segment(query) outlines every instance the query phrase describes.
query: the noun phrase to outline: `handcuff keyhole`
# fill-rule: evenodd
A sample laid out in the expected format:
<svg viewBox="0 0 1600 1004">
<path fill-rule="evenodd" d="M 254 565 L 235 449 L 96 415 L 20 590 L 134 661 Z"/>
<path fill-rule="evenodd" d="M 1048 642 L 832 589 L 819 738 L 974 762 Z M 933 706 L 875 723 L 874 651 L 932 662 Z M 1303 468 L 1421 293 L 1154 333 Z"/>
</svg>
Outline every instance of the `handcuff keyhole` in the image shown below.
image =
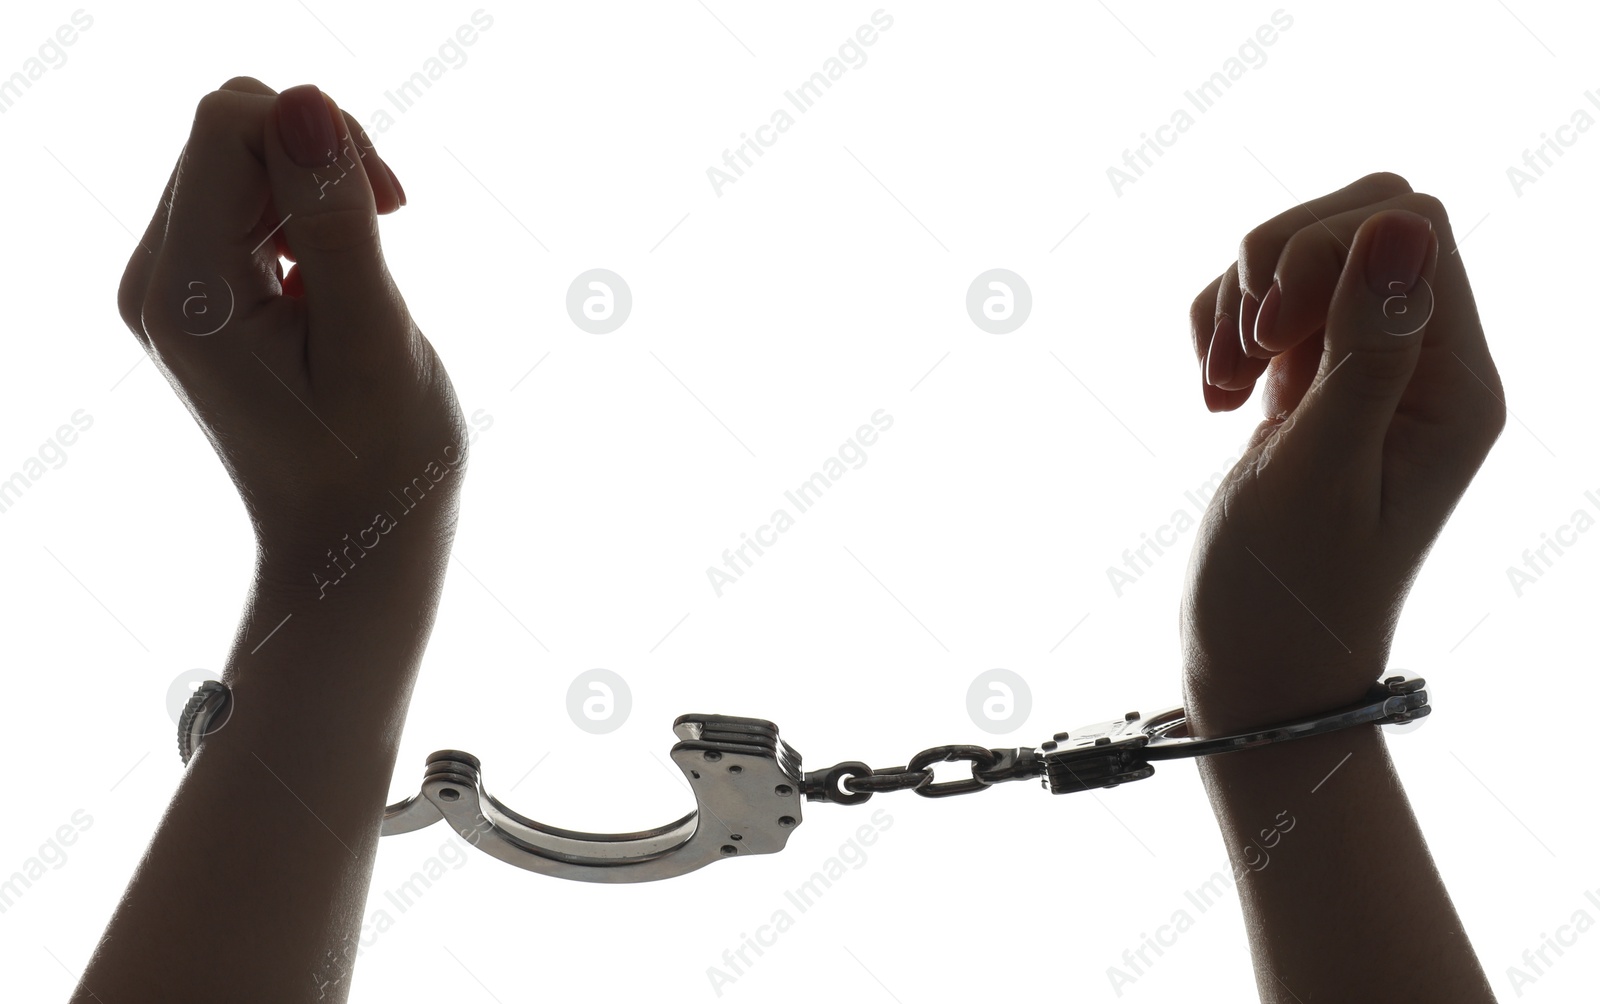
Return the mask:
<svg viewBox="0 0 1600 1004">
<path fill-rule="evenodd" d="M 440 798 L 446 801 L 456 801 L 460 796 L 459 791 L 453 788 L 442 788 L 439 793 Z"/>
<path fill-rule="evenodd" d="M 731 855 L 737 853 L 737 848 L 731 844 L 721 846 L 721 853 L 725 855 Z"/>
</svg>

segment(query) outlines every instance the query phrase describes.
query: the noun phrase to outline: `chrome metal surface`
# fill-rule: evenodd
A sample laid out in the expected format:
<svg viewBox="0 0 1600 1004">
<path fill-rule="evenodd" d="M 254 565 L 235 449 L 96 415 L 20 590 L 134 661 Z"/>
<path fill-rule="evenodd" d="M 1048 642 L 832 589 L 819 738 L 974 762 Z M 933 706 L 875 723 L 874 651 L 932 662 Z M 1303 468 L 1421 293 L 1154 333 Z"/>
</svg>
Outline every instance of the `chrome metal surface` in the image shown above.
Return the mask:
<svg viewBox="0 0 1600 1004">
<path fill-rule="evenodd" d="M 1423 717 L 1431 712 L 1423 678 L 1408 673 L 1390 672 L 1372 686 L 1363 700 L 1346 707 L 1264 728 L 1218 737 L 1196 738 L 1186 735 L 1187 721 L 1183 707 L 1170 707 L 1147 717 L 1131 711 L 1121 719 L 1083 727 L 1062 735 L 1044 755 L 1045 783 L 1054 794 L 1111 786 L 1150 776 L 1154 771 L 1151 761 L 1214 755 L 1325 733 L 1364 724 L 1399 723 Z"/>
<path fill-rule="evenodd" d="M 460 751 L 444 750 L 429 757 L 419 795 L 386 808 L 381 833 L 386 836 L 422 829 L 442 819 L 478 849 L 518 867 L 563 878 L 595 882 L 644 882 L 682 875 L 718 859 L 778 852 L 802 820 L 800 756 L 778 737 L 776 726 L 763 720 L 714 715 L 691 715 L 678 718 L 673 729 L 683 738 L 669 753 L 696 794 L 697 809 L 656 829 L 627 833 L 589 833 L 559 828 L 533 820 L 505 806 L 485 789 L 478 759 Z"/>
<path fill-rule="evenodd" d="M 875 794 L 909 790 L 928 798 L 979 792 L 1000 782 L 1037 778 L 1052 794 L 1111 787 L 1153 775 L 1153 761 L 1223 754 L 1361 725 L 1411 721 L 1431 713 L 1423 678 L 1391 670 L 1357 703 L 1297 720 L 1226 736 L 1201 738 L 1188 736 L 1185 709 L 1173 706 L 1146 717 L 1133 710 L 1119 719 L 1058 733 L 1038 747 L 992 748 L 970 745 L 942 745 L 922 750 L 903 765 L 875 770 L 862 761 L 843 761 L 823 770 L 801 772 L 801 756 L 779 737 L 777 727 L 767 720 L 717 715 L 683 715 L 672 724 L 679 741 L 669 752 L 697 798 L 695 810 L 653 829 L 627 833 L 595 833 L 561 829 L 521 815 L 488 793 L 478 758 L 458 750 L 442 750 L 428 757 L 419 794 L 385 808 L 380 832 L 387 837 L 419 830 L 443 820 L 479 850 L 521 868 L 567 879 L 596 882 L 644 882 L 686 874 L 721 858 L 776 853 L 800 824 L 805 800 L 860 805 Z M 179 750 L 186 765 L 201 739 L 215 731 L 210 723 L 232 705 L 228 687 L 209 681 L 194 694 L 180 719 Z M 936 783 L 933 766 L 943 762 L 965 762 L 968 776 Z"/>
</svg>

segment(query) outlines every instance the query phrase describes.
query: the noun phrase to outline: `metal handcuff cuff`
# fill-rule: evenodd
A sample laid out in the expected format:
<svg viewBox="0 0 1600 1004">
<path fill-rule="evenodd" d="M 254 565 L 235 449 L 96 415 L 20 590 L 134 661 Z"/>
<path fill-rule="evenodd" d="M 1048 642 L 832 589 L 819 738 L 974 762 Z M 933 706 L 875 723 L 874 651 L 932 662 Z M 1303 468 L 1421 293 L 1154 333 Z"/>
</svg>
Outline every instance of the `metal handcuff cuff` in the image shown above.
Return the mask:
<svg viewBox="0 0 1600 1004">
<path fill-rule="evenodd" d="M 803 801 L 860 804 L 878 793 L 909 789 L 927 798 L 979 792 L 1001 782 L 1036 778 L 1054 794 L 1109 788 L 1153 775 L 1152 761 L 1216 755 L 1368 724 L 1402 723 L 1430 714 L 1423 678 L 1393 671 L 1372 686 L 1363 700 L 1325 713 L 1238 734 L 1200 739 L 1187 736 L 1185 710 L 1179 705 L 1145 717 L 1133 710 L 1119 719 L 1056 734 L 1040 746 L 992 749 L 974 745 L 946 745 L 923 750 L 904 765 L 875 770 L 861 761 L 844 761 L 824 770 L 801 772 L 801 757 L 767 720 L 719 715 L 683 715 L 673 723 L 678 740 L 669 753 L 688 781 L 699 807 L 656 829 L 626 833 L 587 833 L 550 826 L 514 812 L 487 791 L 477 757 L 452 749 L 429 756 L 419 794 L 385 808 L 381 832 L 385 836 L 420 830 L 442 819 L 475 846 L 508 864 L 562 878 L 595 882 L 647 882 L 692 872 L 717 859 L 778 852 L 801 822 Z M 231 698 L 227 686 L 208 680 L 193 694 L 180 719 L 178 746 L 184 765 Z M 971 777 L 935 783 L 934 763 L 969 761 Z"/>
</svg>

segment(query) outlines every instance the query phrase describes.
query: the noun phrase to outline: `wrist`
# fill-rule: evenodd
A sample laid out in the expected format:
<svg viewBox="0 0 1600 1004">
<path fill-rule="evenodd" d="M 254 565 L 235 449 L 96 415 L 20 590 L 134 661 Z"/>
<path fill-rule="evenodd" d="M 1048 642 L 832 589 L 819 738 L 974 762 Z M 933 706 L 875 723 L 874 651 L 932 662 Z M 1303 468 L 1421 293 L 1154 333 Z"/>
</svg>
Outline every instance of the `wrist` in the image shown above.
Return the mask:
<svg viewBox="0 0 1600 1004">
<path fill-rule="evenodd" d="M 1285 659 L 1269 666 L 1235 661 L 1223 668 L 1215 661 L 1192 657 L 1184 666 L 1182 688 L 1189 735 L 1208 737 L 1274 726 L 1337 709 L 1363 699 L 1375 681 L 1384 675 L 1386 658 L 1362 660 L 1368 668 L 1357 673 L 1349 660 L 1333 667 Z"/>
<path fill-rule="evenodd" d="M 323 520 L 314 526 L 304 525 L 288 530 L 258 531 L 255 576 L 256 596 L 269 598 L 297 609 L 309 603 L 318 606 L 366 602 L 394 602 L 407 596 L 435 595 L 444 576 L 456 525 L 456 508 L 453 502 L 409 512 L 397 505 L 369 515 Z"/>
</svg>

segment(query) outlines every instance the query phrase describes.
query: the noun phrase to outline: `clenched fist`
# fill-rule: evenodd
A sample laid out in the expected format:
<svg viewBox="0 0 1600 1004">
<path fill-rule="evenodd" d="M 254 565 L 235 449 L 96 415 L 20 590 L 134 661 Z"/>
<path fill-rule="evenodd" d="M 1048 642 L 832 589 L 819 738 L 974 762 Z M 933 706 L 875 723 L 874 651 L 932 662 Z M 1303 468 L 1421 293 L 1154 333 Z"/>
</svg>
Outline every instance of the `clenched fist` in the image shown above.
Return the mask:
<svg viewBox="0 0 1600 1004">
<path fill-rule="evenodd" d="M 1383 673 L 1401 607 L 1424 557 L 1504 426 L 1507 406 L 1444 206 L 1392 174 L 1376 174 L 1268 220 L 1244 237 L 1237 261 L 1194 300 L 1190 322 L 1207 404 L 1212 411 L 1238 408 L 1262 378 L 1265 419 L 1205 513 L 1191 560 L 1181 615 L 1186 699 L 1197 735 L 1268 724 L 1352 702 Z"/>
<path fill-rule="evenodd" d="M 251 78 L 239 77 L 200 99 L 190 134 L 155 214 L 123 277 L 117 298 L 122 317 L 199 423 L 237 486 L 255 529 L 266 575 L 307 587 L 342 535 L 367 529 L 378 512 L 413 500 L 390 496 L 418 483 L 428 489 L 410 522 L 426 529 L 404 533 L 424 547 L 451 533 L 466 454 L 465 428 L 452 384 L 431 345 L 416 326 L 384 263 L 377 214 L 395 212 L 406 200 L 395 176 L 371 148 L 356 122 L 311 84 L 278 93 Z M 286 276 L 280 271 L 280 255 L 295 263 Z"/>
</svg>

